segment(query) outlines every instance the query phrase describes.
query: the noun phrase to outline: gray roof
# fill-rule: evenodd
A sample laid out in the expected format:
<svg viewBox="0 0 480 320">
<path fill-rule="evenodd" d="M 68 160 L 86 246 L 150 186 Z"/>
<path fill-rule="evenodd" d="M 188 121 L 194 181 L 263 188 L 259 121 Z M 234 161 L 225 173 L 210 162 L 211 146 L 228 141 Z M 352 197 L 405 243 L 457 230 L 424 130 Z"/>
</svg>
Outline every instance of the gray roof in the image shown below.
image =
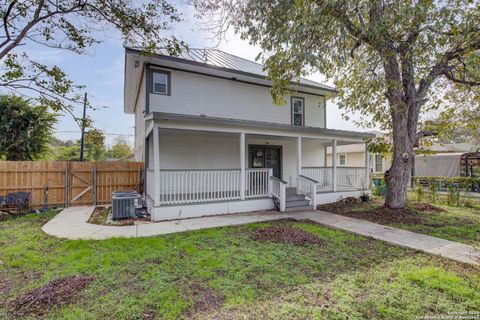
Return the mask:
<svg viewBox="0 0 480 320">
<path fill-rule="evenodd" d="M 156 120 L 166 120 L 189 121 L 210 124 L 219 124 L 257 128 L 276 129 L 290 131 L 310 133 L 313 134 L 326 135 L 334 137 L 363 138 L 370 138 L 375 136 L 372 133 L 343 130 L 304 126 L 296 126 L 287 124 L 259 121 L 227 118 L 213 117 L 198 115 L 181 114 L 160 112 L 152 112 L 145 117 L 150 117 Z"/>
<path fill-rule="evenodd" d="M 157 56 L 161 58 L 175 60 L 175 61 L 182 60 L 199 64 L 201 64 L 207 67 L 212 67 L 224 69 L 228 71 L 234 71 L 265 78 L 269 75 L 264 70 L 264 66 L 256 62 L 233 55 L 217 49 L 209 49 L 189 48 L 181 51 L 177 57 L 170 56 L 166 50 L 161 49 L 159 54 Z M 299 78 L 298 82 L 300 85 L 318 88 L 329 91 L 335 91 L 335 88 L 304 78 Z M 291 82 L 297 83 L 296 78 Z M 139 50 L 132 48 L 126 48 L 132 50 Z"/>
</svg>

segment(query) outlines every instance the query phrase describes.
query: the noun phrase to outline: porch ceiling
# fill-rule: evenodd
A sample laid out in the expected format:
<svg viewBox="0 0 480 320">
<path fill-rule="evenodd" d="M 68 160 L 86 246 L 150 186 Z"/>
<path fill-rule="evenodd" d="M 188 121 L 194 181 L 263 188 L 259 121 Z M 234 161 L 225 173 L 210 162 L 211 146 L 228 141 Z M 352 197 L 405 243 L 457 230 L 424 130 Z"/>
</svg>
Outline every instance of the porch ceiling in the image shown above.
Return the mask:
<svg viewBox="0 0 480 320">
<path fill-rule="evenodd" d="M 146 119 L 152 119 L 156 122 L 162 122 L 167 127 L 175 130 L 175 124 L 187 124 L 187 126 L 183 127 L 178 125 L 178 129 L 187 129 L 189 124 L 205 127 L 204 131 L 242 132 L 246 129 L 250 129 L 246 134 L 252 134 L 277 136 L 279 135 L 268 130 L 279 132 L 286 133 L 290 136 L 303 136 L 306 138 L 331 140 L 336 139 L 344 141 L 345 144 L 361 142 L 363 138 L 375 137 L 370 133 L 342 130 L 302 126 L 303 127 L 286 124 L 226 118 L 179 114 L 157 112 L 153 112 L 146 116 Z M 201 130 L 201 128 L 196 128 L 195 130 Z M 207 126 L 214 126 L 215 128 L 209 127 Z"/>
</svg>

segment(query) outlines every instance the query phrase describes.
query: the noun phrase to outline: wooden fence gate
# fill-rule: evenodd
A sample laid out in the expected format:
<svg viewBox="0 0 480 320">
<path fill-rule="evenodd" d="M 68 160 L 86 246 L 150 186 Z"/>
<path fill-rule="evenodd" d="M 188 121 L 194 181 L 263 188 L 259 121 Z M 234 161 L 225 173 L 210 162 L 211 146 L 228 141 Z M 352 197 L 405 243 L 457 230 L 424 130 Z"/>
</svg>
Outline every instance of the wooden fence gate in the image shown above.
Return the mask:
<svg viewBox="0 0 480 320">
<path fill-rule="evenodd" d="M 37 209 L 51 207 L 63 207 L 83 205 L 103 205 L 111 203 L 111 195 L 113 191 L 132 190 L 143 190 L 143 185 L 142 175 L 144 166 L 142 162 L 98 162 L 38 161 L 0 161 L 0 195 L 6 195 L 13 192 L 22 191 L 30 192 L 30 205 L 32 209 Z"/>
</svg>

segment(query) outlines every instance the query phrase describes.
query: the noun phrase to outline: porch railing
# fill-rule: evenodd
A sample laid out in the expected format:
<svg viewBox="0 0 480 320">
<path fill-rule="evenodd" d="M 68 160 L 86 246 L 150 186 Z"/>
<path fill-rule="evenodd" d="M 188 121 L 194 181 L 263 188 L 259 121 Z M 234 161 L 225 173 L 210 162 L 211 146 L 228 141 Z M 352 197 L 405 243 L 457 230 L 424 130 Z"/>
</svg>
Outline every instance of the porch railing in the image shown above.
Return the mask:
<svg viewBox="0 0 480 320">
<path fill-rule="evenodd" d="M 269 196 L 269 186 L 270 182 L 269 177 L 271 174 L 271 169 L 267 168 L 261 168 L 257 169 L 246 169 L 246 183 L 245 198 L 256 198 L 265 197 Z"/>
<path fill-rule="evenodd" d="M 312 179 L 318 181 L 317 188 L 317 192 L 324 192 L 333 191 L 333 167 L 302 167 L 302 175 Z"/>
<path fill-rule="evenodd" d="M 217 170 L 160 170 L 160 204 L 198 203 L 201 202 L 220 201 L 240 199 L 240 169 L 221 169 Z"/>
<path fill-rule="evenodd" d="M 316 204 L 316 198 L 318 185 L 318 181 L 302 175 L 297 176 L 297 192 L 306 196 L 311 202 L 311 204 L 314 208 Z"/>
<path fill-rule="evenodd" d="M 364 189 L 367 181 L 365 176 L 366 172 L 365 167 L 337 167 L 337 191 L 359 190 Z"/>
<path fill-rule="evenodd" d="M 284 212 L 286 209 L 286 189 L 287 183 L 284 181 L 280 179 L 273 176 L 270 176 L 271 186 L 271 194 L 272 196 L 278 203 L 280 211 Z"/>
<path fill-rule="evenodd" d="M 365 167 L 337 167 L 337 179 L 336 191 L 342 191 L 361 190 L 365 189 L 367 180 Z M 333 167 L 302 167 L 302 175 L 312 179 L 318 181 L 317 188 L 317 193 L 324 192 L 330 192 L 334 190 L 333 185 Z"/>
<path fill-rule="evenodd" d="M 220 201 L 235 200 L 241 199 L 240 188 L 241 169 L 192 169 L 190 170 L 160 170 L 160 205 L 181 204 L 209 202 Z M 245 176 L 245 198 L 249 199 L 256 198 L 269 197 L 271 192 L 271 183 L 269 177 L 271 174 L 271 169 L 265 169 L 246 169 Z"/>
</svg>

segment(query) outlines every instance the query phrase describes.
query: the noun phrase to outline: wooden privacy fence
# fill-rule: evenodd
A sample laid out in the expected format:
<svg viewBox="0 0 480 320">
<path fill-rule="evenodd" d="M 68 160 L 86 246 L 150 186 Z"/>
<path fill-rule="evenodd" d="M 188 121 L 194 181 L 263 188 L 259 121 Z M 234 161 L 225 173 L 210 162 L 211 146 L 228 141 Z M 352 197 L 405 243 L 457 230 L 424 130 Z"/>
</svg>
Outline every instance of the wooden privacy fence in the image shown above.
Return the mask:
<svg viewBox="0 0 480 320">
<path fill-rule="evenodd" d="M 13 192 L 22 191 L 30 192 L 30 207 L 36 209 L 45 207 L 87 205 L 111 204 L 111 195 L 113 191 L 132 190 L 143 189 L 142 172 L 145 165 L 141 162 L 100 161 L 84 162 L 54 161 L 0 161 L 0 195 L 6 195 Z"/>
</svg>

